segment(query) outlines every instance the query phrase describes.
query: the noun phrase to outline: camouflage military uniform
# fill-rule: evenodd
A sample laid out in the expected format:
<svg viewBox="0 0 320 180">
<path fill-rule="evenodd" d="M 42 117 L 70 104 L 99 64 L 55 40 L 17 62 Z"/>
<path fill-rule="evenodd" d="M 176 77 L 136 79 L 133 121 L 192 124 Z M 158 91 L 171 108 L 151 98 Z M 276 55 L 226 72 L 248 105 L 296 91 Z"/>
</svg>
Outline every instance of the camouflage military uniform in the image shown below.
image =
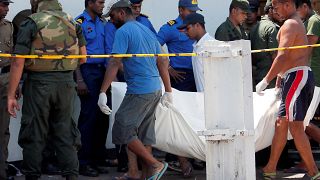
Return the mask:
<svg viewBox="0 0 320 180">
<path fill-rule="evenodd" d="M 215 35 L 215 39 L 222 41 L 233 41 L 243 39 L 248 39 L 248 36 L 245 31 L 243 27 L 241 26 L 240 25 L 238 30 L 232 23 L 228 17 L 227 20 L 219 26 L 217 30 L 216 31 Z"/>
<path fill-rule="evenodd" d="M 254 50 L 261 49 L 277 48 L 278 46 L 277 35 L 280 27 L 275 23 L 266 15 L 267 16 L 263 16 L 260 22 L 254 26 L 250 33 L 251 48 Z M 273 60 L 273 52 L 265 52 L 263 53 L 258 53 L 252 54 L 252 65 L 256 67 L 255 71 L 253 75 L 254 86 L 264 78 L 268 72 L 272 64 Z M 274 82 L 270 85 L 274 86 Z"/>
<path fill-rule="evenodd" d="M 31 179 L 39 177 L 41 173 L 42 152 L 46 145 L 49 132 L 53 135 L 52 142 L 55 148 L 59 163 L 60 163 L 63 175 L 78 175 L 78 162 L 76 150 L 77 139 L 79 133 L 74 121 L 73 110 L 74 97 L 76 96 L 75 85 L 73 78 L 73 72 L 77 67 L 79 63 L 78 59 L 49 60 L 33 59 L 25 60 L 25 69 L 28 73 L 23 92 L 24 96 L 24 102 L 22 112 L 21 127 L 19 137 L 19 144 L 23 149 L 23 157 L 24 157 L 22 170 L 25 175 Z M 79 54 L 79 47 L 85 46 L 85 42 L 82 32 L 81 27 L 76 25 L 70 16 L 63 12 L 57 0 L 41 0 L 38 5 L 38 11 L 21 24 L 15 49 L 16 54 L 58 55 Z"/>
<path fill-rule="evenodd" d="M 8 156 L 8 152 L 7 147 L 9 140 L 9 123 L 10 117 L 7 111 L 7 91 L 9 79 L 10 59 L 0 58 L 0 179 L 4 179 L 6 175 L 5 171 L 6 167 L 5 162 Z M 0 53 L 10 53 L 12 52 L 13 42 L 12 38 L 13 32 L 13 28 L 12 23 L 4 19 L 0 21 Z"/>
<path fill-rule="evenodd" d="M 320 42 L 320 16 L 316 13 L 312 14 L 304 23 L 306 28 L 307 35 L 313 35 L 318 37 L 319 38 L 317 44 L 319 44 Z M 320 61 L 319 63 L 320 57 L 320 49 L 318 48 L 313 48 L 312 53 L 312 55 L 310 61 L 311 66 L 314 76 L 316 84 L 315 85 L 319 87 L 320 87 Z"/>
</svg>

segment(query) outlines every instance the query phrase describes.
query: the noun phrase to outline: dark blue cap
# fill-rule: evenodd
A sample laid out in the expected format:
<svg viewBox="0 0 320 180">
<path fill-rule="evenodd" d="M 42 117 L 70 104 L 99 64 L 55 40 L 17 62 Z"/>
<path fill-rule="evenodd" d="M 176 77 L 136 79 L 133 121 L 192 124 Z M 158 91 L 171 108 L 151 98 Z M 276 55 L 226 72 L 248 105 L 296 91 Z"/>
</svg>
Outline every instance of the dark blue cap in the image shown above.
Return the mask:
<svg viewBox="0 0 320 180">
<path fill-rule="evenodd" d="M 196 0 L 179 0 L 179 2 L 178 6 L 180 7 L 184 7 L 192 11 L 198 11 L 198 10 L 202 11 L 198 6 L 198 1 Z"/>
<path fill-rule="evenodd" d="M 182 29 L 185 29 L 188 25 L 193 24 L 199 23 L 201 24 L 205 24 L 204 17 L 203 15 L 196 13 L 192 13 L 188 15 L 187 15 L 183 21 L 183 24 L 176 28 L 180 30 Z"/>
<path fill-rule="evenodd" d="M 139 4 L 144 0 L 131 0 L 129 1 L 133 4 Z"/>
</svg>

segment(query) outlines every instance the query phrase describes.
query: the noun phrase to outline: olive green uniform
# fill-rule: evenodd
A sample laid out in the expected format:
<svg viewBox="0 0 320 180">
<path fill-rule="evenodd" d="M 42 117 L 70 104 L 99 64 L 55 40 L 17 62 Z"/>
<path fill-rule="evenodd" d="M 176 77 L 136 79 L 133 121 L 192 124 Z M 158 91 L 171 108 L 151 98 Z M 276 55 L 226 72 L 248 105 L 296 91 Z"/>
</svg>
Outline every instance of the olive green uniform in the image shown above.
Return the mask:
<svg viewBox="0 0 320 180">
<path fill-rule="evenodd" d="M 79 132 L 76 127 L 73 114 L 74 110 L 74 99 L 76 95 L 75 87 L 76 85 L 73 79 L 73 72 L 78 63 L 77 59 L 52 60 L 26 59 L 25 68 L 27 75 L 25 82 L 23 91 L 24 97 L 24 103 L 22 109 L 21 127 L 19 137 L 19 144 L 23 149 L 23 162 L 22 171 L 26 176 L 39 177 L 41 174 L 42 153 L 46 145 L 49 132 L 52 136 L 50 141 L 55 147 L 57 157 L 62 170 L 62 175 L 78 175 L 78 162 L 76 148 Z M 70 54 L 77 53 L 77 48 L 85 45 L 85 40 L 82 34 L 81 27 L 73 23 L 71 18 L 66 18 L 60 8 L 56 7 L 57 1 L 49 1 L 43 0 L 41 4 L 39 3 L 39 10 L 41 5 L 50 7 L 50 13 L 40 11 L 29 18 L 21 24 L 18 35 L 17 42 L 15 49 L 15 54 Z M 58 38 L 55 41 L 50 38 L 40 38 L 43 36 L 50 36 L 55 32 L 53 36 Z M 42 30 L 47 27 L 47 31 Z M 73 24 L 75 29 L 71 28 Z M 45 47 L 40 47 L 44 44 Z M 49 21 L 55 21 L 54 23 Z"/>
<path fill-rule="evenodd" d="M 314 13 L 313 15 L 304 22 L 306 29 L 307 35 L 314 35 L 318 37 L 319 38 L 317 44 L 319 44 L 320 42 L 320 17 L 318 14 Z M 312 70 L 315 78 L 316 86 L 320 87 L 320 48 L 313 48 L 312 53 L 311 60 L 310 58 L 311 68 Z"/>
<path fill-rule="evenodd" d="M 236 27 L 233 25 L 229 18 L 227 18 L 227 20 L 219 26 L 217 30 L 216 31 L 215 35 L 215 39 L 222 41 L 232 41 L 244 39 L 248 39 L 248 35 L 247 34 L 242 26 Z"/>
<path fill-rule="evenodd" d="M 253 50 L 275 48 L 279 47 L 278 46 L 277 35 L 280 27 L 275 23 L 266 16 L 268 15 L 262 17 L 261 21 L 256 24 L 250 32 L 250 37 L 252 51 Z M 253 75 L 253 83 L 255 88 L 256 83 L 260 82 L 266 75 L 271 67 L 273 60 L 272 55 L 273 57 L 273 52 L 261 52 L 263 53 L 258 53 L 252 54 Z"/>
<path fill-rule="evenodd" d="M 6 170 L 6 166 L 5 161 L 6 161 L 8 156 L 8 152 L 7 148 L 9 140 L 10 133 L 9 132 L 9 125 L 10 117 L 7 110 L 7 91 L 9 79 L 10 60 L 5 58 L 0 58 L 0 179 L 5 179 L 6 175 L 5 170 Z M 13 36 L 12 38 L 13 32 L 13 28 L 12 23 L 4 19 L 0 21 L 0 53 L 10 53 L 12 52 L 13 42 Z"/>
</svg>

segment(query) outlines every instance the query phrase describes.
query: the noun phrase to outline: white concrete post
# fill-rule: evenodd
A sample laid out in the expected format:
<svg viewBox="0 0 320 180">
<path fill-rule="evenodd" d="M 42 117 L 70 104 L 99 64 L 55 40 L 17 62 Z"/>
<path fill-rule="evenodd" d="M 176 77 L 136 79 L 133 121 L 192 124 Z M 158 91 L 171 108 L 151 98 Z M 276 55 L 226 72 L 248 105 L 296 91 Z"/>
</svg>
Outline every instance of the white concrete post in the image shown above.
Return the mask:
<svg viewBox="0 0 320 180">
<path fill-rule="evenodd" d="M 242 40 L 227 43 L 225 42 L 208 42 L 204 48 L 207 51 L 202 54 L 204 64 L 205 84 L 205 108 L 206 130 L 201 133 L 206 137 L 207 145 L 206 157 L 207 167 L 207 180 L 251 180 L 256 179 L 255 170 L 255 157 L 254 134 L 253 106 L 252 91 L 252 75 L 250 42 Z"/>
</svg>

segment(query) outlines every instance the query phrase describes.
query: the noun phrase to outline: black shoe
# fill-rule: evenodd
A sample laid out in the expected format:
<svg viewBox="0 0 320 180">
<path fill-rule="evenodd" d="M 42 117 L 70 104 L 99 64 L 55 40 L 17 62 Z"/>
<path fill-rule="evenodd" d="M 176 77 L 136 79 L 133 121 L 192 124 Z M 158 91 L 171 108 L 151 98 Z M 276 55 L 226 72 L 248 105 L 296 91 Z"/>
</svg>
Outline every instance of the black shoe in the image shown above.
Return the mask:
<svg viewBox="0 0 320 180">
<path fill-rule="evenodd" d="M 66 180 L 77 180 L 78 178 L 78 176 L 76 175 L 67 175 L 66 178 Z"/>
<path fill-rule="evenodd" d="M 101 174 L 108 174 L 109 172 L 109 168 L 104 166 L 97 165 L 96 167 L 95 165 L 95 169 Z"/>
<path fill-rule="evenodd" d="M 79 174 L 84 176 L 93 177 L 98 177 L 99 175 L 98 171 L 94 169 L 89 165 L 83 165 L 85 166 L 80 166 L 79 170 Z"/>
<path fill-rule="evenodd" d="M 14 180 L 14 177 L 12 176 L 8 177 L 7 176 L 7 180 Z"/>
</svg>

